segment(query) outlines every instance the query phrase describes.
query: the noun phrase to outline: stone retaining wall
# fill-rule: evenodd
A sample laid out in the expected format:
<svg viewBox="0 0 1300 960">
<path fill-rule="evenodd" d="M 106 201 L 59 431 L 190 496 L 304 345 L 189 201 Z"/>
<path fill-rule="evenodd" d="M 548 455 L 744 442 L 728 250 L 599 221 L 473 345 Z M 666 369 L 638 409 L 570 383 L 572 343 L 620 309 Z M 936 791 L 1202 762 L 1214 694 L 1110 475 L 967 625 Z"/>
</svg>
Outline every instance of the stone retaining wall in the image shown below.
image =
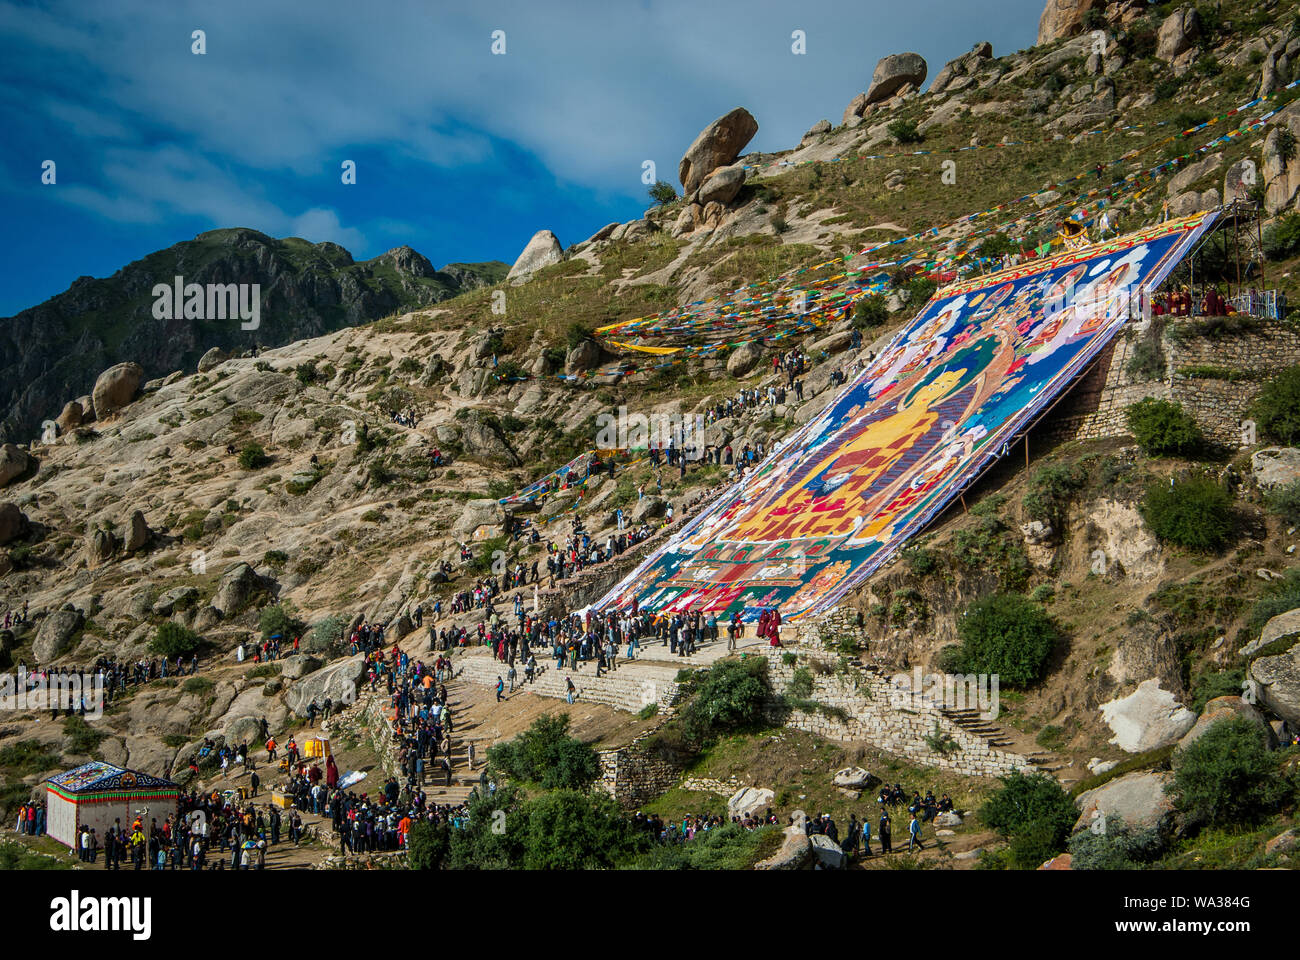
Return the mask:
<svg viewBox="0 0 1300 960">
<path fill-rule="evenodd" d="M 1287 322 L 1259 321 L 1247 331 L 1213 336 L 1197 335 L 1171 336 L 1171 331 L 1188 328 L 1206 319 L 1168 320 L 1159 341 L 1164 358 L 1163 374 L 1153 381 L 1137 381 L 1125 369 L 1146 335 L 1134 329 L 1120 333 L 1038 429 L 1048 439 L 1096 439 L 1127 436 L 1126 409 L 1147 396 L 1179 402 L 1195 417 L 1208 438 L 1233 447 L 1243 445 L 1242 422 L 1264 381 L 1300 361 L 1300 330 Z M 1181 372 L 1194 367 L 1211 367 L 1246 375 L 1243 379 L 1187 378 Z"/>
</svg>

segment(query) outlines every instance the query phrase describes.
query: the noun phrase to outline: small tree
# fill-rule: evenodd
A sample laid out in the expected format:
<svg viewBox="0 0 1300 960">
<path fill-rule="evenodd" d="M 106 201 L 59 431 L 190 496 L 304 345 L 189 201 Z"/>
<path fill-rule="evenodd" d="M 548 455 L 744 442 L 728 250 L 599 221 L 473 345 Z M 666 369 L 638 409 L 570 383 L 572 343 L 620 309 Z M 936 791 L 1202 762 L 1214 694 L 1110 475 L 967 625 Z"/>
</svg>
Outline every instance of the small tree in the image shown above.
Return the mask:
<svg viewBox="0 0 1300 960">
<path fill-rule="evenodd" d="M 570 717 L 566 714 L 541 716 L 525 731 L 512 739 L 488 749 L 488 763 L 515 780 L 538 783 L 546 790 L 586 790 L 600 774 L 599 759 L 591 746 L 568 735 Z"/>
<path fill-rule="evenodd" d="M 1174 755 L 1174 779 L 1170 792 L 1176 808 L 1198 821 L 1220 826 L 1256 823 L 1270 815 L 1294 791 L 1294 785 L 1282 777 L 1262 741 L 1260 729 L 1248 720 L 1236 717 L 1217 722 L 1185 749 Z"/>
<path fill-rule="evenodd" d="M 1004 593 L 983 597 L 970 605 L 958 624 L 958 633 L 962 642 L 959 654 L 952 658 L 960 671 L 997 675 L 1000 682 L 1012 687 L 1025 687 L 1040 679 L 1058 638 L 1058 631 L 1052 619 L 1041 606 L 1018 594 Z"/>
<path fill-rule="evenodd" d="M 244 470 L 251 470 L 259 468 L 267 464 L 269 460 L 263 447 L 255 442 L 248 442 L 241 450 L 238 456 L 238 463 Z"/>
<path fill-rule="evenodd" d="M 1287 445 L 1294 445 L 1300 438 L 1300 366 L 1294 366 L 1285 370 L 1266 383 L 1261 390 L 1253 407 L 1253 413 L 1259 427 L 1266 435 Z"/>
<path fill-rule="evenodd" d="M 877 294 L 871 294 L 858 301 L 853 314 L 853 326 L 859 329 L 866 329 L 883 325 L 888 320 L 889 312 L 885 298 Z"/>
<path fill-rule="evenodd" d="M 197 633 L 182 625 L 171 621 L 167 621 L 159 625 L 155 638 L 150 643 L 150 651 L 167 658 L 191 655 L 201 645 L 201 639 Z"/>
<path fill-rule="evenodd" d="M 1161 539 L 1195 550 L 1209 552 L 1218 550 L 1227 542 L 1232 530 L 1232 497 L 1219 483 L 1207 477 L 1189 477 L 1170 483 L 1155 480 L 1148 488 L 1139 509 L 1149 528 Z"/>
<path fill-rule="evenodd" d="M 1133 830 L 1119 816 L 1107 816 L 1104 832 L 1095 833 L 1090 830 L 1082 831 L 1069 838 L 1068 849 L 1071 855 L 1071 870 L 1134 870 L 1158 860 L 1164 851 L 1165 845 L 1159 831 L 1153 828 Z"/>
<path fill-rule="evenodd" d="M 662 180 L 658 180 L 650 186 L 648 192 L 650 197 L 656 204 L 663 205 L 670 203 L 677 199 L 677 194 L 675 189 L 670 182 Z"/>
<path fill-rule="evenodd" d="M 300 634 L 304 626 L 293 603 L 289 599 L 282 602 L 268 605 L 262 608 L 259 614 L 259 625 L 263 639 L 268 639 L 276 635 L 289 639 Z"/>
<path fill-rule="evenodd" d="M 303 642 L 303 648 L 309 653 L 325 653 L 330 652 L 342 643 L 344 631 L 348 625 L 348 620 L 341 615 L 335 614 L 325 617 L 316 623 L 307 637 Z"/>
<path fill-rule="evenodd" d="M 1196 420 L 1177 403 L 1155 398 L 1146 398 L 1128 407 L 1126 413 L 1128 427 L 1145 454 L 1152 457 L 1175 456 L 1188 456 L 1194 454 L 1203 443 L 1202 432 Z"/>
<path fill-rule="evenodd" d="M 608 869 L 624 861 L 649 845 L 649 837 L 644 831 L 636 830 L 627 816 L 610 797 L 602 793 L 586 794 L 574 791 L 558 791 L 545 794 L 529 801 L 525 808 L 523 868 L 531 870 L 573 870 Z"/>
<path fill-rule="evenodd" d="M 893 140 L 899 145 L 921 142 L 925 137 L 918 131 L 916 121 L 903 119 L 898 119 L 891 122 L 886 129 Z"/>
<path fill-rule="evenodd" d="M 434 870 L 442 868 L 450 851 L 450 831 L 448 825 L 442 822 L 434 823 L 422 820 L 413 824 L 408 835 L 408 863 L 411 869 L 422 870 Z"/>
<path fill-rule="evenodd" d="M 1067 792 L 1053 778 L 1041 773 L 1030 775 L 1014 772 L 1002 779 L 1003 786 L 987 800 L 980 810 L 980 817 L 989 827 L 1011 841 L 1011 857 L 1015 865 L 1023 869 L 1034 869 L 1064 848 L 1066 840 L 1079 814 Z"/>
</svg>

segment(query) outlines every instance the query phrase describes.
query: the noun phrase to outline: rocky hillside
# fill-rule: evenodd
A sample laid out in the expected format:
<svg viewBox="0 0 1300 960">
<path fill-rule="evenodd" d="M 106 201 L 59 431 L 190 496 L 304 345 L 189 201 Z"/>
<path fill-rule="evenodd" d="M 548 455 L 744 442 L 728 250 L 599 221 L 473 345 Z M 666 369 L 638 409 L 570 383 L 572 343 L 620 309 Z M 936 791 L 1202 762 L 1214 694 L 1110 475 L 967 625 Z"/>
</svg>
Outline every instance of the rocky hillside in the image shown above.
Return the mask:
<svg viewBox="0 0 1300 960">
<path fill-rule="evenodd" d="M 67 291 L 9 318 L 0 318 L 0 440 L 25 440 L 39 432 L 40 422 L 56 415 L 64 399 L 88 393 L 99 371 L 122 360 L 140 363 L 148 377 L 159 376 L 193 364 L 212 346 L 237 353 L 257 345 L 280 345 L 441 301 L 500 279 L 507 269 L 505 263 L 451 264 L 439 271 L 410 247 L 399 247 L 369 261 L 355 262 L 346 249 L 329 242 L 313 244 L 295 237 L 279 240 L 246 228 L 210 231 L 135 261 L 107 278 L 80 277 Z M 172 284 L 178 275 L 188 284 L 259 284 L 261 317 L 258 329 L 242 329 L 240 319 L 156 318 L 154 284 Z"/>
<path fill-rule="evenodd" d="M 10 435 L 27 439 L 42 419 L 60 417 L 56 435 L 0 450 L 0 589 L 11 608 L 29 603 L 33 619 L 5 639 L 5 661 L 81 665 L 101 654 L 139 658 L 167 622 L 197 631 L 207 660 L 231 672 L 235 646 L 258 632 L 260 609 L 287 599 L 305 622 L 366 617 L 407 634 L 409 606 L 465 588 L 499 560 L 544 564 L 543 547 L 509 539 L 501 499 L 594 446 L 598 415 L 618 412 L 691 414 L 770 382 L 772 344 L 755 338 L 670 365 L 593 337 L 593 327 L 704 300 L 904 234 L 938 231 L 898 252 L 965 249 L 977 227 L 1000 254 L 1050 239 L 1080 193 L 1152 168 L 1115 208 L 1123 229 L 1243 193 L 1263 205 L 1266 231 L 1298 208 L 1300 165 L 1281 130 L 1300 132 L 1300 109 L 1286 101 L 1268 123 L 1191 158 L 1198 146 L 1271 108 L 1217 118 L 1260 93 L 1277 93 L 1300 61 L 1300 20 L 1280 3 L 1227 2 L 1211 8 L 1051 1 L 1037 48 L 1001 56 L 981 42 L 936 73 L 913 53 L 884 58 L 839 119 L 814 122 L 799 144 L 778 154 L 743 153 L 762 119 L 737 107 L 701 132 L 680 161 L 681 194 L 569 247 L 542 228 L 513 264 L 432 266 L 406 247 L 358 265 L 337 245 L 273 240 L 245 230 L 216 231 L 128 266 L 108 281 L 81 280 L 68 292 L 3 324 Z M 940 665 L 969 603 L 995 590 L 1021 593 L 1052 613 L 1065 637 L 1041 683 L 1004 699 L 1004 724 L 1056 753 L 1075 776 L 1170 747 L 1208 699 L 1237 691 L 1257 662 L 1283 654 L 1267 613 L 1292 599 L 1295 530 L 1265 494 L 1300 477 L 1300 456 L 1288 448 L 1263 457 L 1284 464 L 1281 478 L 1251 459 L 1267 445 L 1200 456 L 1147 456 L 1127 438 L 1061 440 L 1046 428 L 1032 436 L 1029 470 L 1013 455 L 927 532 L 926 538 L 844 604 L 865 626 L 849 645 L 885 670 Z M 275 727 L 301 716 L 310 692 L 353 686 L 356 662 L 341 658 L 297 676 L 224 676 L 214 687 L 150 685 L 101 723 L 109 758 L 160 774 L 181 772 L 203 734 L 241 738 L 261 714 Z M 772 444 L 823 407 L 834 371 L 851 360 L 850 329 L 864 332 L 862 358 L 907 320 L 928 291 L 906 272 L 890 288 L 882 316 L 843 318 L 775 343 L 808 352 L 805 398 L 712 423 L 707 444 Z M 725 482 L 722 467 L 696 465 L 683 477 L 640 464 L 514 513 L 559 540 L 576 512 L 597 540 L 613 531 L 617 507 L 656 525 L 668 502 L 681 512 Z M 1160 540 L 1138 509 L 1146 486 L 1185 471 L 1208 473 L 1233 490 L 1233 538 L 1218 551 L 1194 552 Z M 153 320 L 150 288 L 178 273 L 193 282 L 262 282 L 264 323 L 255 335 L 203 322 Z M 1203 394 L 1213 398 L 1216 383 L 1251 383 L 1262 334 L 1248 328 L 1183 330 L 1183 337 L 1231 339 L 1240 362 L 1199 369 Z M 5 722 L 0 749 L 37 735 L 70 762 L 83 754 L 32 715 Z M 616 574 L 597 567 L 585 581 L 539 595 L 557 611 L 598 598 Z M 1300 251 L 1279 252 L 1259 283 L 1291 290 Z M 1122 727 L 1156 731 L 1133 742 L 1117 737 L 1101 708 L 1121 701 Z M 1276 665 L 1274 687 L 1288 690 L 1298 666 Z M 1102 163 L 1111 177 L 1069 181 Z M 1008 206 L 975 225 L 959 217 Z M 1091 30 L 1106 31 L 1105 48 L 1094 50 Z"/>
</svg>

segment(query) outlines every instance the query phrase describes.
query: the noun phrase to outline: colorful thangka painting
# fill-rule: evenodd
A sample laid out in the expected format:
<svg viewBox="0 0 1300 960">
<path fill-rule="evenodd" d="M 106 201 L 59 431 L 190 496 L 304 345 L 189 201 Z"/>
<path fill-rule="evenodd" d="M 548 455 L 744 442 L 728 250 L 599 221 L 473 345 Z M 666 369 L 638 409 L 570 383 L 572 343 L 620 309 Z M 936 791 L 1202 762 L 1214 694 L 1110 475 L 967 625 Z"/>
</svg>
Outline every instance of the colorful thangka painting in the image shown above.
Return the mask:
<svg viewBox="0 0 1300 960">
<path fill-rule="evenodd" d="M 881 566 L 1009 448 L 1009 444 L 1062 394 L 1126 323 L 1140 322 L 1145 298 L 1189 252 L 1216 214 L 1204 213 L 944 288 L 865 370 L 844 385 L 823 412 L 796 431 L 757 468 L 686 525 L 595 605 L 665 612 L 697 610 L 754 621 L 765 607 L 778 607 L 785 621 L 822 613 Z"/>
</svg>

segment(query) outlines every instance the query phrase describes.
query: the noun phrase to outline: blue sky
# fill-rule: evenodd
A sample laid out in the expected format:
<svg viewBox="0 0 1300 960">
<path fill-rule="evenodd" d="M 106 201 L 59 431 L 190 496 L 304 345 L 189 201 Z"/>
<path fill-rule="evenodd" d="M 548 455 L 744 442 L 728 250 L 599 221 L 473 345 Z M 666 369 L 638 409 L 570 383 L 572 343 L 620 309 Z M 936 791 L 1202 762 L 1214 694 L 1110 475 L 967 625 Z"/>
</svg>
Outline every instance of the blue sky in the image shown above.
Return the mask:
<svg viewBox="0 0 1300 960">
<path fill-rule="evenodd" d="M 343 244 L 360 261 L 405 242 L 434 261 L 513 260 L 536 229 L 552 228 L 567 247 L 610 221 L 636 218 L 648 205 L 641 164 L 654 160 L 659 177 L 677 185 L 677 161 L 702 126 L 739 104 L 749 108 L 761 126 L 749 149 L 786 150 L 819 118 L 837 123 L 847 102 L 866 88 L 878 57 L 907 50 L 921 53 L 935 76 L 944 62 L 989 39 L 997 56 L 1033 45 L 1043 0 L 860 0 L 856 3 L 776 0 L 649 0 L 413 2 L 115 0 L 109 3 L 0 2 L 0 254 L 6 264 L 0 312 L 5 317 L 61 291 L 80 275 L 105 276 L 130 261 L 206 230 L 237 226 Z M 344 186 L 339 175 L 345 159 L 357 164 L 357 184 Z M 794 30 L 805 31 L 807 54 L 790 52 Z M 40 183 L 45 160 L 57 163 L 55 185 Z M 191 53 L 195 29 L 206 31 L 206 54 Z M 491 54 L 494 30 L 505 31 L 505 55 Z"/>
</svg>

